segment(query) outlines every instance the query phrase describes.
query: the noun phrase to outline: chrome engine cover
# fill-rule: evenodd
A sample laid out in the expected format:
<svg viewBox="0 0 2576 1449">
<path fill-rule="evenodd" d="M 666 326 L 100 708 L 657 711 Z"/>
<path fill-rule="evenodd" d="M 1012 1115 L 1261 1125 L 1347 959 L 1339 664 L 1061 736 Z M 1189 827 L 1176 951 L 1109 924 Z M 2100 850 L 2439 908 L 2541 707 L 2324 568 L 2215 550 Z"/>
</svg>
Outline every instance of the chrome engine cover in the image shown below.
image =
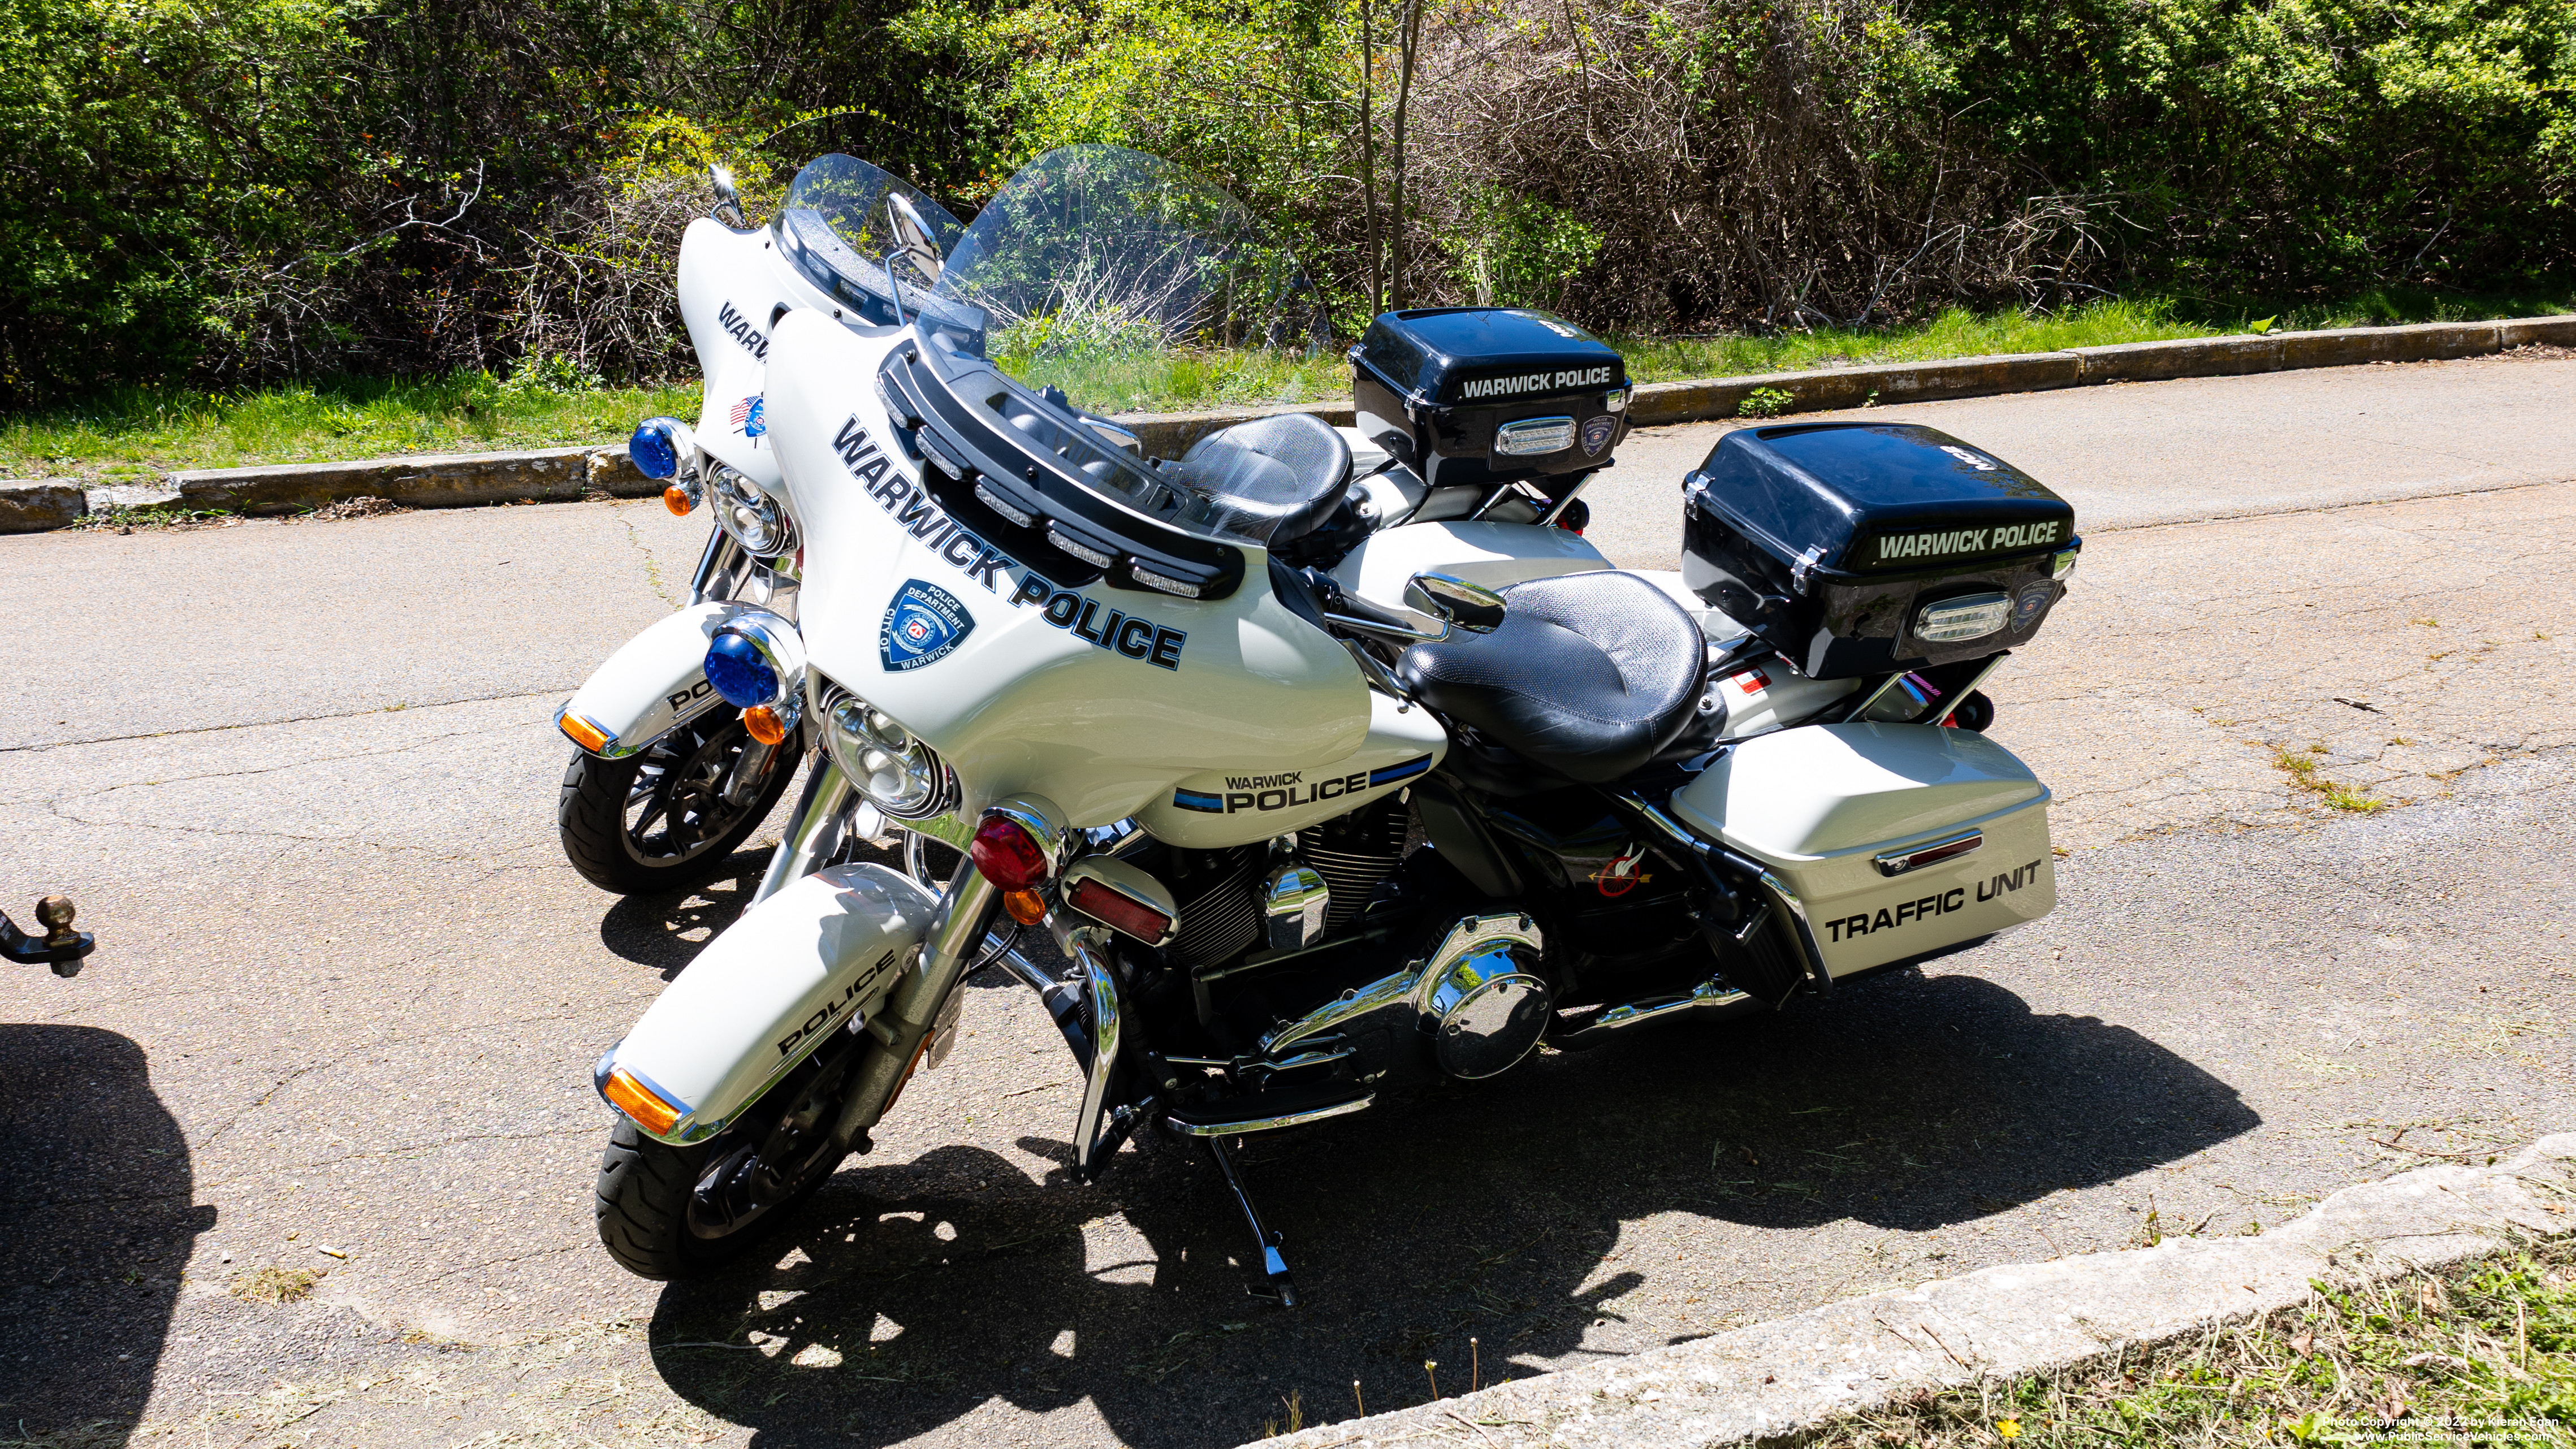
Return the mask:
<svg viewBox="0 0 2576 1449">
<path fill-rule="evenodd" d="M 1545 947 L 1535 920 L 1517 911 L 1458 918 L 1429 953 L 1374 981 L 1354 987 L 1262 1040 L 1263 1055 L 1278 1064 L 1309 1064 L 1318 1050 L 1359 1057 L 1362 1080 L 1371 1081 L 1422 1053 L 1445 1074 L 1469 1080 L 1493 1076 L 1522 1061 L 1536 1047 L 1551 1017 L 1553 994 L 1539 970 Z"/>
<path fill-rule="evenodd" d="M 1435 1058 L 1443 1073 L 1468 1081 L 1494 1076 L 1520 1062 L 1537 1046 L 1549 1020 L 1553 1000 L 1547 984 L 1536 971 L 1544 947 L 1534 922 L 1524 915 L 1513 913 L 1466 918 L 1454 925 L 1429 960 L 1422 974 L 1422 1026 L 1431 1035 Z"/>
</svg>

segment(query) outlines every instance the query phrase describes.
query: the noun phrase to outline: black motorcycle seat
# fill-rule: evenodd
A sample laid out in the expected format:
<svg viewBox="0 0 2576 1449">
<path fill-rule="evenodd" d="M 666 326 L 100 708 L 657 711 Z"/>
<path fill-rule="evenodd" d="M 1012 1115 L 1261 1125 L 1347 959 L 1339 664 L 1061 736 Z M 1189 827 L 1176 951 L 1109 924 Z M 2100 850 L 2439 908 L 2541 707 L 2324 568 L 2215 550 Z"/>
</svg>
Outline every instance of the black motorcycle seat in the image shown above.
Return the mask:
<svg viewBox="0 0 2576 1449">
<path fill-rule="evenodd" d="M 1673 740 L 1695 713 L 1705 666 L 1705 646 L 1697 622 L 1653 583 L 1628 573 L 1601 571 L 1530 579 L 1498 590 L 1507 607 L 1504 621 L 1488 635 L 1454 631 L 1446 642 L 1412 645 L 1397 662 L 1396 678 L 1424 704 L 1538 765 L 1581 783 L 1607 783 L 1635 771 Z"/>
<path fill-rule="evenodd" d="M 1275 549 L 1312 531 L 1330 516 L 1347 489 L 1352 462 L 1348 445 L 1337 431 L 1311 414 L 1280 414 L 1229 427 L 1199 440 L 1165 474 L 1211 495 L 1216 504 L 1215 526 L 1250 541 Z"/>
</svg>

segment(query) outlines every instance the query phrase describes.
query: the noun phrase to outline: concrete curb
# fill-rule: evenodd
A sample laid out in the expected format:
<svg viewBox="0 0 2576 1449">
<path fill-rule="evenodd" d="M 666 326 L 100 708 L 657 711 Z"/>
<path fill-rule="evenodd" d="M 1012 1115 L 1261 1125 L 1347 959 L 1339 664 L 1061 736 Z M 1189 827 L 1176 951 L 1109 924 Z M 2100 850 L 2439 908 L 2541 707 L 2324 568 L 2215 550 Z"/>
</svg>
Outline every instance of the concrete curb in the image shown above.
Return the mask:
<svg viewBox="0 0 2576 1449">
<path fill-rule="evenodd" d="M 306 511 L 357 497 L 380 497 L 406 508 L 458 507 L 526 500 L 567 501 L 604 493 L 619 497 L 658 496 L 663 484 L 641 475 L 618 445 L 433 455 L 173 472 L 161 487 L 126 483 L 87 488 L 61 481 L 0 482 L 0 534 L 44 531 L 69 526 L 85 514 L 120 506 L 222 510 L 251 515 L 280 515 Z"/>
<path fill-rule="evenodd" d="M 2172 1239 L 2155 1248 L 1992 1268 L 1951 1280 L 1849 1300 L 1694 1342 L 1516 1382 L 1418 1407 L 1260 1441 L 1268 1449 L 1332 1449 L 1430 1441 L 1488 1447 L 1579 1445 L 1621 1449 L 1710 1449 L 1800 1433 L 1830 1418 L 1889 1404 L 1911 1394 L 2062 1369 L 2125 1347 L 2157 1344 L 2293 1306 L 2323 1277 L 2379 1277 L 2492 1252 L 2514 1231 L 2554 1237 L 2576 1228 L 2576 1132 L 2551 1135 L 2495 1167 L 2431 1167 L 2336 1192 L 2304 1217 L 2254 1238 Z"/>
<path fill-rule="evenodd" d="M 1763 388 L 1782 396 L 1781 414 L 1997 395 L 2104 383 L 2218 376 L 2381 362 L 2456 359 L 2537 344 L 2576 346 L 2576 315 L 2469 323 L 2446 323 L 2177 340 L 2069 350 L 1640 385 L 1629 406 L 1637 427 L 1738 418 L 1747 399 Z M 564 501 L 603 491 L 618 497 L 651 496 L 661 486 L 636 471 L 620 446 L 436 455 L 179 472 L 168 476 L 176 495 L 139 497 L 131 486 L 95 489 L 65 512 L 65 497 L 82 491 L 61 483 L 0 483 L 0 534 L 66 527 L 83 512 L 146 501 L 253 514 L 291 514 L 366 495 L 417 509 L 533 500 Z M 1349 399 L 1299 405 L 1185 414 L 1141 414 L 1122 418 L 1154 456 L 1177 456 L 1199 438 L 1238 423 L 1286 412 L 1308 412 L 1345 427 L 1354 417 Z"/>
</svg>

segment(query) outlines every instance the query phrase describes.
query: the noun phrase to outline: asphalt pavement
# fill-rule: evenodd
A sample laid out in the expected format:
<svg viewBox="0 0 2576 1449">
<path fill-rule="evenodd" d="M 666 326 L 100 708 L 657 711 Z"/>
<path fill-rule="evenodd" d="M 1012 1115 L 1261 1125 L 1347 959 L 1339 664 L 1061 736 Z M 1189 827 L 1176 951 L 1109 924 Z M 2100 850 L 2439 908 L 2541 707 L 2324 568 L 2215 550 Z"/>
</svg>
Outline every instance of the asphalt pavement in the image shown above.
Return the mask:
<svg viewBox="0 0 2576 1449">
<path fill-rule="evenodd" d="M 1760 1021 L 1669 1032 L 1402 1101 L 1251 1152 L 1250 1172 L 1311 1300 L 1292 1314 L 1244 1296 L 1242 1232 L 1205 1162 L 1170 1144 L 1133 1146 L 1097 1188 L 1067 1182 L 1075 1073 L 1025 989 L 979 978 L 958 1054 L 910 1089 L 873 1153 L 848 1164 L 767 1262 L 668 1288 L 624 1277 L 592 1241 L 589 1181 L 610 1114 L 589 1092 L 588 1064 L 740 905 L 764 858 L 746 850 L 706 893 L 617 902 L 574 876 L 553 840 L 554 787 L 567 755 L 550 713 L 597 659 L 681 597 L 704 530 L 647 502 L 571 504 L 193 530 L 0 538 L 8 704 L 0 709 L 0 895 L 70 891 L 103 944 L 76 981 L 18 967 L 0 979 L 0 1105 L 16 1128 L 0 1220 L 0 1421 L 40 1444 L 1212 1444 L 1704 1334 L 1885 1285 L 2186 1232 L 2257 1232 L 2337 1187 L 2429 1161 L 2473 1160 L 2576 1121 L 2565 1023 L 2576 1000 L 2576 724 L 2564 564 L 2576 536 L 2576 362 L 2499 359 L 2113 387 L 1886 410 L 1947 428 L 2062 486 L 2089 541 L 2069 602 L 1995 682 L 1995 733 L 2056 788 L 2061 907 L 2027 930 Z M 1708 426 L 1640 434 L 1596 494 L 1595 536 L 1623 563 L 1669 564 L 1679 470 L 1711 446 Z"/>
</svg>

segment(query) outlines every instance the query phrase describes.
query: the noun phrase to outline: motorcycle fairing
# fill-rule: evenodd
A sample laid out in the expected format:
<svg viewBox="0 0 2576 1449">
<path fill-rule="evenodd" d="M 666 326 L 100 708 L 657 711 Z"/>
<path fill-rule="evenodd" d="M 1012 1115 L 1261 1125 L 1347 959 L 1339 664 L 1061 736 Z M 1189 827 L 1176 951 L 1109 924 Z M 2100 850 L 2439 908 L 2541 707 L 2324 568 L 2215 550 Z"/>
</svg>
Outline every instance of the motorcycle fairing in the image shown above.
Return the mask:
<svg viewBox="0 0 2576 1449">
<path fill-rule="evenodd" d="M 2049 791 L 2011 751 L 1975 732 L 1930 725 L 1859 723 L 1795 727 L 1734 744 L 1671 798 L 1671 812 L 1693 831 L 1758 861 L 1794 895 L 1831 976 L 1841 976 L 2023 925 L 2055 906 L 2054 859 L 2046 816 Z M 1963 842 L 1971 834 L 1977 843 L 1915 869 L 1906 865 L 1909 854 Z"/>
<path fill-rule="evenodd" d="M 1242 545 L 1244 584 L 1222 599 L 1191 599 L 1147 589 L 1048 578 L 996 543 L 1005 526 L 960 489 L 938 494 L 922 486 L 926 462 L 910 450 L 873 383 L 886 352 L 919 332 L 843 327 L 802 311 L 783 318 L 772 342 L 768 421 L 807 548 L 799 603 L 813 671 L 895 717 L 957 773 L 965 819 L 996 799 L 1028 790 L 1055 800 L 1073 827 L 1109 824 L 1155 805 L 1191 776 L 1335 761 L 1358 752 L 1370 735 L 1371 705 L 1357 668 L 1340 644 L 1284 606 L 1267 587 L 1268 557 L 1257 545 Z M 974 623 L 953 652 L 924 667 L 892 671 L 881 658 L 878 628 L 902 586 L 919 579 L 956 598 Z M 822 629 L 820 619 L 867 622 Z"/>
<path fill-rule="evenodd" d="M 773 319 L 780 310 L 832 305 L 831 300 L 784 265 L 767 230 L 739 232 L 703 216 L 690 224 L 683 236 L 677 281 L 680 311 L 702 370 L 702 402 L 694 439 L 703 451 L 774 492 L 780 472 L 765 435 L 766 405 L 755 416 L 751 403 L 763 397 Z"/>
<path fill-rule="evenodd" d="M 704 664 L 710 639 L 720 626 L 746 612 L 751 606 L 728 602 L 709 602 L 683 609 L 657 620 L 612 654 L 556 713 L 559 728 L 570 718 L 583 721 L 608 739 L 604 748 L 583 747 L 601 758 L 616 759 L 635 754 L 675 727 L 722 704 L 706 678 Z"/>
<path fill-rule="evenodd" d="M 910 965 L 937 903 L 931 891 L 898 872 L 868 863 L 829 868 L 798 880 L 759 903 L 708 945 L 657 998 L 637 1025 L 600 1065 L 599 1076 L 623 1067 L 681 1113 L 662 1141 L 687 1144 L 711 1136 L 826 1040 L 874 1012 Z"/>
</svg>

